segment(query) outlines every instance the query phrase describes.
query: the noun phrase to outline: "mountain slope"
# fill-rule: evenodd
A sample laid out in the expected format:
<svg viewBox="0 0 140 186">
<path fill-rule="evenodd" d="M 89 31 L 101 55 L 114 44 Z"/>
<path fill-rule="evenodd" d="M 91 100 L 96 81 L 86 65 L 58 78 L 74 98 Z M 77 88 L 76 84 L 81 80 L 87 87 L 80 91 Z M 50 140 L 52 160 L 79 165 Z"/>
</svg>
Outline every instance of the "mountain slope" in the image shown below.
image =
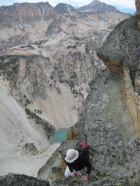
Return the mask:
<svg viewBox="0 0 140 186">
<path fill-rule="evenodd" d="M 110 11 L 114 12 L 118 12 L 117 11 L 115 7 L 99 1 L 100 0 L 95 0 L 93 1 L 89 4 L 81 7 L 77 9 L 79 12 L 88 12 L 92 11 L 97 12 L 104 12 L 108 11 L 112 12 Z"/>
<path fill-rule="evenodd" d="M 6 148 L 3 148 L 2 153 L 1 174 L 5 174 L 8 170 L 19 173 L 26 173 L 30 175 L 35 175 L 40 165 L 41 167 L 47 155 L 51 156 L 52 152 L 60 145 L 50 145 L 48 141 L 49 136 L 56 130 L 60 128 L 68 128 L 72 126 L 77 122 L 80 115 L 83 115 L 83 107 L 86 98 L 90 91 L 89 82 L 99 73 L 106 68 L 96 54 L 96 51 L 102 44 L 105 39 L 115 26 L 122 20 L 126 19 L 129 15 L 118 12 L 101 12 L 79 13 L 73 9 L 70 5 L 60 4 L 53 8 L 47 3 L 40 3 L 34 4 L 25 3 L 21 4 L 16 4 L 12 6 L 0 8 L 1 21 L 0 30 L 0 72 L 2 89 L 9 91 L 10 100 L 6 93 L 6 98 L 10 104 L 13 99 L 11 106 L 5 105 L 3 96 L 0 97 L 1 104 L 0 107 L 0 118 L 4 118 L 1 122 L 2 135 L 1 146 L 5 146 L 2 141 L 7 139 L 9 132 L 8 128 L 12 127 L 12 122 L 17 130 L 13 131 L 12 140 L 6 141 Z M 14 109 L 10 115 L 4 113 L 3 108 L 9 111 L 13 105 Z M 25 169 L 17 169 L 21 166 L 13 166 L 13 161 L 15 165 L 22 165 L 25 160 Z M 37 158 L 42 158 L 42 163 L 38 164 Z M 11 151 L 7 152 L 8 146 L 11 146 Z M 22 118 L 15 117 L 22 113 Z M 3 124 L 8 127 L 4 129 Z M 34 160 L 29 164 L 31 159 Z M 28 165 L 29 171 L 26 170 Z M 13 157 L 10 156 L 13 152 Z"/>
<path fill-rule="evenodd" d="M 41 126 L 35 126 L 33 123 L 29 122 L 26 114 L 22 107 L 19 105 L 10 92 L 9 83 L 1 77 L 0 80 L 0 116 L 0 153 L 0 160 L 1 158 L 0 165 L 1 169 L 0 170 L 0 175 L 4 175 L 10 172 L 26 174 L 32 176 L 37 176 L 37 171 L 45 162 L 49 158 L 51 154 L 59 145 L 59 144 L 54 145 L 50 145 Z"/>
<path fill-rule="evenodd" d="M 25 3 L 19 4 L 21 3 L 15 3 L 14 5 L 10 6 L 4 6 L 0 7 L 0 22 L 1 28 L 4 27 L 14 27 L 20 23 L 21 24 L 28 24 L 33 23 L 37 21 L 41 21 L 42 18 L 46 18 L 45 17 L 48 11 L 50 11 L 53 7 L 47 2 L 45 3 L 36 3 L 38 4 L 30 3 Z"/>
</svg>

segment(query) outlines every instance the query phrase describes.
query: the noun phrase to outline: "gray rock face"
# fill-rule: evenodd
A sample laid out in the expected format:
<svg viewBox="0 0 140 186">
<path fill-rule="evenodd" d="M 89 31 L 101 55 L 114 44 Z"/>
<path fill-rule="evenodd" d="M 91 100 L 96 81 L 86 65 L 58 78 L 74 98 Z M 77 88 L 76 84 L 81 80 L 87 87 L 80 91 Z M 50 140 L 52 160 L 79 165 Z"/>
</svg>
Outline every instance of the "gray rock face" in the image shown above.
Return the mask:
<svg viewBox="0 0 140 186">
<path fill-rule="evenodd" d="M 37 179 L 37 178 L 24 175 L 9 174 L 3 177 L 1 175 L 0 180 L 0 185 L 3 186 L 48 186 L 50 185 L 49 182 Z"/>
<path fill-rule="evenodd" d="M 53 176 L 53 167 L 57 166 L 61 167 L 59 149 L 65 155 L 67 148 L 75 147 L 75 144 L 79 141 L 84 141 L 84 134 L 88 135 L 87 136 L 87 141 L 90 146 L 90 160 L 92 165 L 92 169 L 90 177 L 88 183 L 83 183 L 80 176 L 73 180 L 72 178 L 66 179 L 62 177 L 54 182 L 52 182 L 52 185 L 71 185 L 94 185 L 114 185 L 117 183 L 122 186 L 130 185 L 130 186 L 139 184 L 139 172 L 140 168 L 139 165 L 140 157 L 139 159 L 140 151 L 138 145 L 139 141 L 137 137 L 133 135 L 133 123 L 127 111 L 123 93 L 124 85 L 123 80 L 120 76 L 115 74 L 108 71 L 104 71 L 93 80 L 90 85 L 92 89 L 87 99 L 85 108 L 85 112 L 83 116 L 75 126 L 79 134 L 78 138 L 65 142 L 61 146 L 53 156 L 47 163 L 39 172 L 39 178 L 46 179 L 51 170 L 51 176 Z M 55 163 L 53 164 L 51 160 L 55 156 Z M 64 168 L 58 173 L 64 174 Z"/>
<path fill-rule="evenodd" d="M 133 128 L 131 119 L 126 109 L 126 105 L 124 101 L 124 97 L 123 93 L 124 85 L 123 81 L 121 77 L 113 73 L 106 72 L 102 72 L 100 76 L 91 83 L 92 90 L 87 99 L 86 109 L 85 113 L 84 122 L 85 123 L 84 130 L 81 128 L 81 135 L 82 131 L 87 134 L 88 138 L 87 138 L 92 150 L 94 151 L 94 156 L 92 160 L 92 164 L 96 173 L 102 171 L 100 172 L 104 173 L 103 178 L 101 178 L 97 181 L 98 185 L 102 185 L 103 180 L 110 185 L 112 185 L 116 183 L 120 183 L 120 185 L 125 185 L 126 180 L 132 179 L 128 185 L 132 185 L 133 181 L 136 180 L 138 179 L 139 165 L 135 166 L 133 164 L 135 162 L 139 162 L 138 154 L 139 154 L 134 144 L 139 140 L 133 136 L 132 132 Z"/>
<path fill-rule="evenodd" d="M 104 44 L 100 50 L 99 48 L 99 55 L 103 60 L 103 61 L 107 62 L 107 56 L 116 60 L 128 67 L 132 81 L 133 85 L 134 85 L 134 89 L 136 89 L 135 80 L 139 75 L 139 66 L 140 62 L 139 53 L 140 33 L 140 32 L 137 26 L 138 17 L 132 17 L 122 22 L 118 25 L 117 25 L 115 29 L 109 36 Z M 105 58 L 106 55 L 106 60 Z"/>
<path fill-rule="evenodd" d="M 116 72 L 123 75 L 125 84 L 125 88 L 127 103 L 128 108 L 135 125 L 135 129 L 139 136 L 140 136 L 140 124 L 139 126 L 140 120 L 140 109 L 139 104 L 140 96 L 139 98 L 140 92 L 140 66 L 139 49 L 140 37 L 139 22 L 139 18 L 136 16 L 125 20 L 118 25 L 115 29 L 109 36 L 103 46 L 99 49 L 98 56 L 102 59 L 105 64 L 112 72 Z"/>
</svg>

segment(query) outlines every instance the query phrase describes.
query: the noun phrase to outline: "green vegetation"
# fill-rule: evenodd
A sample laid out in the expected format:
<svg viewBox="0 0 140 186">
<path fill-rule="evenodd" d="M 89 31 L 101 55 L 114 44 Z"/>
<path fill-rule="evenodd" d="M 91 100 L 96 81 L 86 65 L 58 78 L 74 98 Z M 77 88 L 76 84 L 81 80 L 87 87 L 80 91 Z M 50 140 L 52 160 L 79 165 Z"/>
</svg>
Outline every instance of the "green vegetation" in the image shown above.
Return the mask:
<svg viewBox="0 0 140 186">
<path fill-rule="evenodd" d="M 74 39 L 80 41 L 82 39 L 78 37 L 79 36 L 74 36 Z"/>
<path fill-rule="evenodd" d="M 72 46 L 68 45 L 70 46 L 67 46 L 67 49 L 74 48 L 72 49 L 76 48 L 77 44 L 76 44 Z"/>
<path fill-rule="evenodd" d="M 34 64 L 34 58 L 30 56 L 26 61 L 26 75 L 29 75 L 30 74 L 30 70 L 32 67 L 33 62 Z"/>
<path fill-rule="evenodd" d="M 94 57 L 93 56 L 89 59 L 91 59 L 91 64 L 94 65 Z"/>
<path fill-rule="evenodd" d="M 48 136 L 52 135 L 53 133 L 54 135 L 55 129 L 55 128 L 46 121 L 39 117 L 39 116 L 32 112 L 27 108 L 25 109 L 26 113 L 29 117 L 30 118 L 34 119 L 36 124 L 40 124 L 44 126 L 43 127 L 47 133 Z"/>
<path fill-rule="evenodd" d="M 71 91 L 74 87 L 74 85 L 73 81 L 70 81 L 69 84 Z"/>
<path fill-rule="evenodd" d="M 7 58 L 2 56 L 0 58 L 1 63 L 0 61 L 0 70 L 7 70 L 5 69 L 9 67 L 13 68 L 14 71 L 17 72 L 16 70 L 18 70 L 14 67 L 18 64 L 15 64 L 19 61 L 19 57 L 15 56 L 11 57 L 9 55 L 8 61 L 6 62 L 3 61 Z"/>
<path fill-rule="evenodd" d="M 59 87 L 56 87 L 56 92 L 57 90 L 58 94 L 61 94 L 61 91 Z"/>
<path fill-rule="evenodd" d="M 77 79 L 77 75 L 74 71 L 73 73 L 70 77 L 70 79 Z"/>
<path fill-rule="evenodd" d="M 34 47 L 30 44 L 29 44 L 26 46 L 32 49 L 34 49 Z"/>
<path fill-rule="evenodd" d="M 19 67 L 19 65 L 14 65 L 16 66 L 12 66 L 12 68 L 13 72 L 18 73 Z"/>
<path fill-rule="evenodd" d="M 4 61 L 4 57 L 2 56 L 0 56 L 0 60 L 3 62 Z"/>
<path fill-rule="evenodd" d="M 39 110 L 34 109 L 35 112 L 39 114 L 42 114 L 42 112 L 43 111 Z"/>
<path fill-rule="evenodd" d="M 50 58 L 48 57 L 45 58 L 49 61 L 50 61 Z"/>
<path fill-rule="evenodd" d="M 20 46 L 20 48 L 24 48 L 29 47 L 32 49 L 34 49 L 34 48 L 29 42 L 29 44 L 22 46 Z"/>
<path fill-rule="evenodd" d="M 77 91 L 78 90 L 73 89 L 71 92 L 75 95 L 73 96 L 76 97 L 79 95 L 82 97 L 84 97 L 82 93 Z"/>
<path fill-rule="evenodd" d="M 30 102 L 28 98 L 26 98 L 26 102 L 25 106 L 28 106 L 26 105 L 30 104 Z"/>
<path fill-rule="evenodd" d="M 39 40 L 41 41 L 36 41 L 33 43 L 31 44 L 40 45 L 47 42 L 49 40 Z"/>
<path fill-rule="evenodd" d="M 16 88 L 16 85 L 18 77 L 19 65 L 19 56 L 0 56 L 0 74 L 4 76 L 5 78 L 9 80 L 11 88 Z"/>
<path fill-rule="evenodd" d="M 26 46 L 20 46 L 20 48 L 26 48 Z"/>
<path fill-rule="evenodd" d="M 89 52 L 89 47 L 87 43 L 85 46 L 85 51 L 87 55 Z"/>
<path fill-rule="evenodd" d="M 79 42 L 75 42 L 75 45 L 72 46 L 70 45 L 67 46 L 67 49 L 73 48 L 74 50 L 78 45 L 78 47 L 83 43 Z M 78 40 L 78 39 L 77 38 L 77 40 Z"/>
</svg>

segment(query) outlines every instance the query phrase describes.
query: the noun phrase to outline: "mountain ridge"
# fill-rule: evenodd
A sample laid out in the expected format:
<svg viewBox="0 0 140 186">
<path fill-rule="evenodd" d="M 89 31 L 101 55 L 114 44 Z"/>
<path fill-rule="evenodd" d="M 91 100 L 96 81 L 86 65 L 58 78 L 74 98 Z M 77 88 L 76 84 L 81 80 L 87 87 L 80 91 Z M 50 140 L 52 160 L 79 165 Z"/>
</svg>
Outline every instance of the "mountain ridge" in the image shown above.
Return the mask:
<svg viewBox="0 0 140 186">
<path fill-rule="evenodd" d="M 106 4 L 107 3 L 101 2 L 99 0 L 95 0 L 93 1 L 89 4 L 81 7 L 77 9 L 78 11 L 83 12 L 90 12 L 88 11 L 101 12 L 110 11 L 119 12 L 114 6 Z"/>
<path fill-rule="evenodd" d="M 34 23 L 34 21 L 37 21 L 46 20 L 50 19 L 50 15 L 54 16 L 57 13 L 62 14 L 66 13 L 83 12 L 88 12 L 92 11 L 97 12 L 104 12 L 106 11 L 119 12 L 115 7 L 111 5 L 107 5 L 106 3 L 103 3 L 98 0 L 94 0 L 89 4 L 76 9 L 72 6 L 68 4 L 64 3 L 60 3 L 54 7 L 51 6 L 48 2 L 30 3 L 16 3 L 10 6 L 4 6 L 0 7 L 0 18 L 1 16 L 0 23 L 0 27 L 4 26 L 7 27 L 13 27 L 12 22 L 15 24 L 21 23 L 25 24 L 26 23 Z"/>
</svg>

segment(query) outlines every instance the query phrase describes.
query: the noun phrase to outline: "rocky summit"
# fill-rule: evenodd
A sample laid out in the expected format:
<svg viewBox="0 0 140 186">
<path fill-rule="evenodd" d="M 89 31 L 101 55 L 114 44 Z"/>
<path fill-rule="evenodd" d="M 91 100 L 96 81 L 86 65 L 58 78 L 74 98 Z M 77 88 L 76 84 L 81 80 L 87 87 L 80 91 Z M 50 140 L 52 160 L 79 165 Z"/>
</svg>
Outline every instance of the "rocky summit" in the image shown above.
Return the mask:
<svg viewBox="0 0 140 186">
<path fill-rule="evenodd" d="M 95 0 L 93 1 L 89 4 L 81 7 L 77 9 L 78 11 L 83 12 L 88 12 L 92 11 L 97 12 L 104 12 L 108 11 L 113 12 L 111 11 L 116 12 L 117 12 L 117 9 L 113 6 L 107 4 L 99 1 L 100 0 Z"/>
<path fill-rule="evenodd" d="M 68 147 L 73 147 L 75 143 L 84 139 L 84 135 L 87 135 L 88 143 L 90 144 L 91 160 L 93 166 L 89 185 L 95 184 L 97 185 L 114 184 L 138 183 L 139 161 L 139 140 L 137 136 L 139 130 L 138 123 L 138 115 L 135 121 L 132 113 L 137 114 L 134 106 L 139 95 L 139 89 L 137 81 L 138 74 L 135 70 L 138 66 L 138 62 L 135 62 L 136 66 L 124 61 L 125 67 L 120 59 L 123 59 L 119 51 L 118 54 L 112 52 L 112 56 L 101 47 L 108 36 L 114 44 L 110 32 L 123 32 L 121 25 L 129 22 L 132 28 L 126 27 L 123 40 L 127 44 L 126 38 L 130 43 L 128 35 L 132 33 L 134 22 L 128 20 L 136 20 L 128 14 L 116 11 L 116 9 L 96 0 L 89 4 L 92 10 L 96 6 L 96 11 L 78 11 L 71 6 L 63 3 L 58 4 L 55 8 L 48 3 L 17 3 L 11 6 L 4 6 L 0 7 L 0 102 L 0 168 L 0 175 L 5 175 L 10 172 L 20 174 L 21 176 L 1 177 L 0 181 L 8 180 L 16 182 L 21 178 L 29 180 L 25 175 L 37 177 L 43 180 L 47 180 L 53 185 L 84 185 L 80 178 L 73 179 L 64 179 L 64 165 L 63 158 Z M 50 143 L 49 138 L 57 130 L 63 128 L 71 128 L 67 133 L 67 138 L 69 141 L 54 144 Z M 129 46 L 125 58 L 134 59 L 129 54 Z M 134 34 L 138 37 L 139 29 L 137 26 Z M 119 48 L 121 44 L 117 37 L 117 47 Z M 118 31 L 116 26 L 120 22 L 120 26 Z M 109 63 L 104 59 L 108 55 Z M 128 80 L 127 85 L 124 79 Z M 112 70 L 114 65 L 116 70 Z M 110 61 L 113 57 L 114 61 Z M 133 83 L 131 87 L 131 79 Z M 39 182 L 35 179 L 35 183 Z M 114 56 L 121 56 L 117 58 Z M 136 97 L 132 96 L 134 93 Z M 134 92 L 131 91 L 135 88 Z"/>
</svg>

